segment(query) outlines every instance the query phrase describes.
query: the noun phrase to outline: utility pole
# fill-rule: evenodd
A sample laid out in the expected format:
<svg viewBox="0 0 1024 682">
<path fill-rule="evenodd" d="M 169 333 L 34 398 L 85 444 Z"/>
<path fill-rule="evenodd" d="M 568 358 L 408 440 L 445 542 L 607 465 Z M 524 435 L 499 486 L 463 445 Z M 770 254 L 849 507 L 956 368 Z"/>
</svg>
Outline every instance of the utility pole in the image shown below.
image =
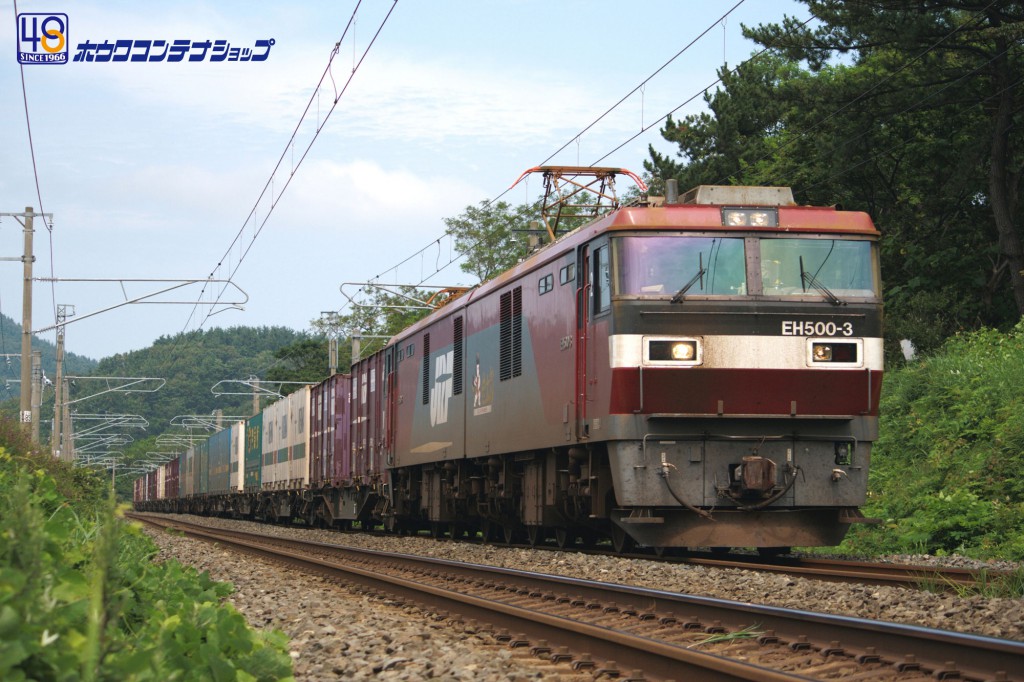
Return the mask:
<svg viewBox="0 0 1024 682">
<path fill-rule="evenodd" d="M 252 386 L 253 391 L 252 396 L 252 417 L 260 413 L 260 404 L 259 381 L 258 377 L 254 375 L 251 375 L 249 380 Z"/>
<path fill-rule="evenodd" d="M 34 261 L 33 249 L 34 217 L 52 218 L 52 214 L 35 213 L 33 207 L 25 207 L 24 213 L 0 213 L 0 217 L 14 217 L 24 228 L 24 251 L 22 257 L 0 257 L 4 261 L 22 261 L 24 266 L 21 368 L 19 418 L 26 433 L 31 433 L 32 411 L 32 391 L 31 387 L 32 373 L 30 362 L 32 330 L 32 265 Z"/>
<path fill-rule="evenodd" d="M 337 312 L 331 311 L 321 311 L 321 321 L 326 331 L 329 344 L 329 364 L 330 376 L 334 376 L 337 372 L 338 358 L 338 340 L 340 328 L 340 320 Z"/>
<path fill-rule="evenodd" d="M 39 443 L 40 437 L 40 416 L 41 399 L 43 387 L 43 374 L 41 366 L 41 351 L 33 351 L 31 358 L 31 374 L 32 378 L 29 391 L 31 402 L 30 407 L 31 435 L 33 443 Z"/>
<path fill-rule="evenodd" d="M 21 366 L 21 383 L 20 402 L 21 420 L 25 425 L 26 430 L 30 430 L 30 422 L 32 417 L 31 406 L 31 364 L 32 304 L 32 276 L 34 256 L 33 251 L 33 219 L 35 214 L 33 207 L 26 207 L 25 212 L 24 235 L 24 250 L 23 261 L 24 269 L 22 331 Z"/>
<path fill-rule="evenodd" d="M 63 368 L 65 349 L 65 322 L 67 317 L 74 315 L 74 306 L 58 305 L 57 309 L 56 348 L 56 375 L 54 384 L 55 390 L 53 428 L 51 435 L 51 450 L 54 457 L 59 457 L 68 462 L 71 458 L 71 453 L 69 448 L 62 447 L 62 435 L 65 420 L 64 416 L 65 384 L 63 373 Z"/>
</svg>

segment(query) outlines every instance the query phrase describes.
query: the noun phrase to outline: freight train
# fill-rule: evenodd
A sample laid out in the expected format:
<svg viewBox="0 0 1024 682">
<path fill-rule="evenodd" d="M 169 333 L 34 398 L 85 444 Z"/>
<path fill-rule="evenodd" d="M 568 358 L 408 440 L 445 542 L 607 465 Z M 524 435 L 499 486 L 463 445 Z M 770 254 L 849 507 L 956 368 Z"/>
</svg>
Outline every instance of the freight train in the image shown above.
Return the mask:
<svg viewBox="0 0 1024 682">
<path fill-rule="evenodd" d="M 237 422 L 135 482 L 135 505 L 140 510 L 195 513 L 459 537 L 470 535 L 497 542 L 555 542 L 560 548 L 610 539 L 618 552 L 633 548 L 756 547 L 768 550 L 839 543 L 853 523 L 868 522 L 858 509 L 865 501 L 872 443 L 876 440 L 883 362 L 878 233 L 866 213 L 795 204 L 789 188 L 702 186 L 681 196 L 647 197 L 615 209 L 535 250 L 511 270 L 463 294 L 390 339 L 382 349 L 353 363 L 351 372 L 296 391 L 243 422 Z"/>
</svg>

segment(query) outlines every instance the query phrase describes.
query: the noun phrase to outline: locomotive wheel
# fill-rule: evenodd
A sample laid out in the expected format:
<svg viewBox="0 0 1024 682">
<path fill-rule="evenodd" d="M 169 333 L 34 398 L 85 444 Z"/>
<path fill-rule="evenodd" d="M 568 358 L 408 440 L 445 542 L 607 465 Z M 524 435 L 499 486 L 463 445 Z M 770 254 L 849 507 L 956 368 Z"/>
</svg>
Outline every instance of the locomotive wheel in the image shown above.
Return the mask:
<svg viewBox="0 0 1024 682">
<path fill-rule="evenodd" d="M 565 528 L 559 527 L 554 529 L 554 535 L 557 547 L 560 549 L 564 549 L 572 547 L 576 541 L 576 533 Z"/>
<path fill-rule="evenodd" d="M 440 522 L 430 522 L 429 530 L 429 534 L 431 538 L 439 539 L 443 536 L 442 526 L 441 526 Z"/>
<path fill-rule="evenodd" d="M 464 535 L 464 530 L 458 523 L 453 522 L 449 524 L 448 531 L 449 537 L 453 540 L 457 540 L 461 539 Z"/>
<path fill-rule="evenodd" d="M 635 546 L 635 542 L 633 538 L 626 533 L 621 527 L 613 524 L 611 531 L 611 538 L 614 551 L 619 554 L 631 552 Z"/>
<path fill-rule="evenodd" d="M 530 545 L 535 546 L 543 544 L 546 537 L 545 529 L 541 526 L 534 526 L 532 525 L 527 527 L 527 538 Z"/>
</svg>

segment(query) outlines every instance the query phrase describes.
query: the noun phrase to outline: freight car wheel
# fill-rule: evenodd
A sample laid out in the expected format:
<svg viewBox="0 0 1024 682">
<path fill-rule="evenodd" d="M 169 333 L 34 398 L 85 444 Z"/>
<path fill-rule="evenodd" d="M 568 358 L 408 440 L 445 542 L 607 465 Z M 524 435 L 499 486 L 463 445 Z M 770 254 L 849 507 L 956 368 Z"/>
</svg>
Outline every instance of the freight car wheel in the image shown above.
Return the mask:
<svg viewBox="0 0 1024 682">
<path fill-rule="evenodd" d="M 613 525 L 611 531 L 611 538 L 614 551 L 619 554 L 631 552 L 635 547 L 635 540 L 625 532 L 622 528 L 617 525 Z"/>
<path fill-rule="evenodd" d="M 522 537 L 521 531 L 513 524 L 509 524 L 502 527 L 504 544 L 511 545 L 520 541 Z"/>
<path fill-rule="evenodd" d="M 565 528 L 559 527 L 554 529 L 554 536 L 556 544 L 559 549 L 565 549 L 575 545 L 576 539 L 576 533 Z"/>
<path fill-rule="evenodd" d="M 499 539 L 500 527 L 493 522 L 487 519 L 480 520 L 480 535 L 483 542 L 488 543 L 494 542 Z"/>
<path fill-rule="evenodd" d="M 536 546 L 544 543 L 546 536 L 545 529 L 541 526 L 532 525 L 527 527 L 527 540 L 531 546 Z"/>
</svg>

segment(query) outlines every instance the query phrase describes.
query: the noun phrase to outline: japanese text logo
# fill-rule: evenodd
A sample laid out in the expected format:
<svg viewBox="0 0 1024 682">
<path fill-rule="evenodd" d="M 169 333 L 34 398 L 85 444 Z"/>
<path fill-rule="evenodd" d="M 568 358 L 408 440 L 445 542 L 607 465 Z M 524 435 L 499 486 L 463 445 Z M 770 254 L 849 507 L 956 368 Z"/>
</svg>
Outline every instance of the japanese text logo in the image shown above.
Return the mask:
<svg viewBox="0 0 1024 682">
<path fill-rule="evenodd" d="M 20 13 L 17 17 L 18 62 L 22 64 L 63 64 L 68 62 L 68 15 L 61 13 Z"/>
<path fill-rule="evenodd" d="M 68 16 L 62 13 L 19 13 L 17 19 L 18 62 L 22 64 L 65 64 L 71 62 L 116 63 L 121 62 L 258 62 L 265 61 L 276 42 L 273 38 L 256 40 L 253 45 L 233 45 L 226 40 L 160 39 L 114 39 L 93 40 L 88 38 L 74 47 L 73 59 L 69 59 Z"/>
</svg>

